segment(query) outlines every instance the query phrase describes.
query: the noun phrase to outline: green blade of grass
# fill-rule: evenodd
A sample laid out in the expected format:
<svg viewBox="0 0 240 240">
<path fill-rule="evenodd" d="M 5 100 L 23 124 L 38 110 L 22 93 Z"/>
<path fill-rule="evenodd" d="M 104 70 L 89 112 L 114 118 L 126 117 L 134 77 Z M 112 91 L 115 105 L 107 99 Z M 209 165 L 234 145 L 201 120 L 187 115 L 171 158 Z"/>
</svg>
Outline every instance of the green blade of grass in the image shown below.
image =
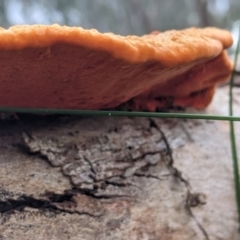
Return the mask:
<svg viewBox="0 0 240 240">
<path fill-rule="evenodd" d="M 109 117 L 116 116 L 138 117 L 146 117 L 167 118 L 173 118 L 194 119 L 216 120 L 227 121 L 240 121 L 240 116 L 221 116 L 217 115 L 199 114 L 177 113 L 173 113 L 151 112 L 137 112 L 121 111 L 117 111 L 95 110 L 80 110 L 58 109 L 44 109 L 22 108 L 18 108 L 0 107 L 0 111 L 5 112 L 25 113 L 46 114 L 67 114 L 71 115 L 100 116 L 111 116 Z"/>
<path fill-rule="evenodd" d="M 230 131 L 231 147 L 233 164 L 234 180 L 235 184 L 236 200 L 237 202 L 238 216 L 239 224 L 240 222 L 240 181 L 239 176 L 238 157 L 236 144 L 235 133 L 234 125 L 233 121 L 230 121 Z M 233 116 L 233 85 L 235 73 L 235 71 L 233 71 L 230 82 L 229 95 L 229 116 Z M 240 24 L 239 27 L 239 36 L 237 46 L 235 53 L 234 60 L 234 70 L 236 70 L 237 63 L 239 50 L 240 48 Z"/>
</svg>

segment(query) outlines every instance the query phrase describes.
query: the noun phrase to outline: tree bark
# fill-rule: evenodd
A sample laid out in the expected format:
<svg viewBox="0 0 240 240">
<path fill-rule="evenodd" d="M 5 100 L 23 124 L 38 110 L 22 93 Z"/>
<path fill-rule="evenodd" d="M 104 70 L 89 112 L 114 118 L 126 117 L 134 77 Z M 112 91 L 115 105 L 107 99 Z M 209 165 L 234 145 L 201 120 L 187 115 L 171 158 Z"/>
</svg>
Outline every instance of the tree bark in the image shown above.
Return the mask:
<svg viewBox="0 0 240 240">
<path fill-rule="evenodd" d="M 0 223 L 0 239 L 91 239 L 191 239 L 239 239 L 238 227 L 229 138 L 228 123 L 202 120 L 185 120 L 148 118 L 61 116 L 49 116 L 19 115 L 20 120 L 1 120 L 0 125 Z M 227 87 L 218 90 L 212 105 L 205 111 L 215 114 L 226 114 L 227 100 Z M 240 114 L 240 90 L 236 89 L 235 95 L 236 114 Z M 238 133 L 238 149 L 240 149 L 240 138 Z M 236 130 L 240 133 L 239 122 Z"/>
</svg>

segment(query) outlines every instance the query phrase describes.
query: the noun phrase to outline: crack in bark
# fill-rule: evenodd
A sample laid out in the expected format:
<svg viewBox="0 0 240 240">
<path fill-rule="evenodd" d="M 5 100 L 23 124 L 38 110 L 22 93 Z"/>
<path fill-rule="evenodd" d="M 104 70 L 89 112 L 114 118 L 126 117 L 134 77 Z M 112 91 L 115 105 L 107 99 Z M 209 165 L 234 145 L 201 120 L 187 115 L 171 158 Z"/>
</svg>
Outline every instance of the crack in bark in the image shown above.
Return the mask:
<svg viewBox="0 0 240 240">
<path fill-rule="evenodd" d="M 183 182 L 187 190 L 187 196 L 185 200 L 185 207 L 188 213 L 194 220 L 201 231 L 206 239 L 207 240 L 209 240 L 209 236 L 206 230 L 205 229 L 199 221 L 198 221 L 193 213 L 189 204 L 190 201 L 189 200 L 193 194 L 191 192 L 191 186 L 189 182 L 185 179 L 183 178 L 181 173 L 178 169 L 173 166 L 174 160 L 172 154 L 172 150 L 169 143 L 167 138 L 164 133 L 160 128 L 156 122 L 151 118 L 149 118 L 150 126 L 154 127 L 155 128 L 161 133 L 162 137 L 167 149 L 167 151 L 170 157 L 170 165 L 172 168 L 174 172 L 173 176 L 177 179 L 178 179 L 182 182 Z"/>
<path fill-rule="evenodd" d="M 145 174 L 135 173 L 134 176 L 140 177 L 151 178 L 159 180 L 163 180 L 163 178 L 160 178 L 156 176 L 150 174 L 146 175 Z M 171 175 L 167 175 L 165 176 L 169 176 Z"/>
<path fill-rule="evenodd" d="M 66 209 L 68 208 L 59 207 L 58 204 L 64 203 L 75 204 L 74 201 L 74 197 L 77 193 L 71 193 L 71 189 L 70 191 L 66 191 L 64 194 L 60 194 L 50 193 L 46 194 L 46 198 L 40 199 L 35 198 L 31 196 L 24 195 L 20 195 L 20 197 L 16 199 L 8 198 L 4 200 L 6 201 L 0 201 L 0 212 L 1 216 L 14 214 L 15 211 L 23 212 L 26 209 L 24 208 L 37 209 L 40 211 L 48 211 L 56 213 L 54 214 L 66 213 L 73 214 L 86 215 L 94 218 L 99 217 L 98 213 L 97 215 L 89 213 L 89 211 L 73 211 Z M 109 199 L 107 198 L 101 197 L 101 199 Z M 92 196 L 90 197 L 94 197 L 96 196 Z"/>
<path fill-rule="evenodd" d="M 51 201 L 50 200 L 42 199 L 37 199 L 31 196 L 22 195 L 22 196 L 17 199 L 14 199 L 8 198 L 4 201 L 0 201 L 0 213 L 5 213 L 3 214 L 12 213 L 16 210 L 18 211 L 22 211 L 27 207 L 42 210 L 46 210 L 53 211 L 60 210 L 53 206 Z M 66 199 L 65 200 L 69 199 L 69 196 L 65 195 L 62 195 L 62 199 Z"/>
<path fill-rule="evenodd" d="M 192 195 L 188 190 L 188 193 L 185 208 L 186 206 L 186 209 L 189 214 L 194 220 L 199 228 L 202 232 L 206 239 L 206 240 L 210 240 L 209 236 L 207 232 L 201 223 L 200 224 L 196 217 L 193 213 L 189 204 L 187 203 L 189 202 L 188 199 L 191 198 L 191 194 Z"/>
<path fill-rule="evenodd" d="M 23 196 L 17 200 L 13 199 L 6 199 L 6 201 L 0 201 L 0 213 L 8 213 L 14 210 L 22 211 L 26 207 L 41 209 L 52 209 L 51 205 L 50 205 L 49 201 L 45 200 L 36 199 L 32 197 Z"/>
</svg>

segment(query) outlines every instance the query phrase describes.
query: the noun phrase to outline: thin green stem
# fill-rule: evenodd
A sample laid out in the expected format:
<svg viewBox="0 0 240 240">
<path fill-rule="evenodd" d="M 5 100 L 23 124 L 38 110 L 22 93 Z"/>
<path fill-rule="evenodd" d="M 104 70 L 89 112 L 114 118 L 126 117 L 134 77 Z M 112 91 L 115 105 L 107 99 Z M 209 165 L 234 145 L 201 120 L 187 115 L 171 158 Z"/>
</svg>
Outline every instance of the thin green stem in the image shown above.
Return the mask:
<svg viewBox="0 0 240 240">
<path fill-rule="evenodd" d="M 231 147 L 233 163 L 234 178 L 235 186 L 236 197 L 238 212 L 238 216 L 239 222 L 240 224 L 240 181 L 239 176 L 238 157 L 236 144 L 235 133 L 234 125 L 233 121 L 230 121 L 230 131 Z M 235 73 L 235 71 L 233 71 L 230 82 L 229 99 L 229 116 L 233 116 L 233 85 Z M 236 52 L 235 51 L 234 64 L 234 69 L 236 70 L 237 63 L 239 50 L 240 48 L 240 24 L 239 27 L 239 35 Z"/>
<path fill-rule="evenodd" d="M 111 117 L 116 116 L 139 117 L 146 117 L 167 118 L 173 118 L 194 119 L 216 120 L 227 121 L 240 121 L 240 116 L 221 116 L 215 115 L 199 114 L 177 113 L 170 113 L 148 112 L 137 112 L 121 111 L 117 111 L 95 110 L 80 110 L 58 109 L 42 109 L 22 108 L 18 108 L 0 107 L 0 111 L 5 112 L 26 113 L 48 114 L 61 114 L 78 115 L 99 116 L 107 116 Z"/>
</svg>

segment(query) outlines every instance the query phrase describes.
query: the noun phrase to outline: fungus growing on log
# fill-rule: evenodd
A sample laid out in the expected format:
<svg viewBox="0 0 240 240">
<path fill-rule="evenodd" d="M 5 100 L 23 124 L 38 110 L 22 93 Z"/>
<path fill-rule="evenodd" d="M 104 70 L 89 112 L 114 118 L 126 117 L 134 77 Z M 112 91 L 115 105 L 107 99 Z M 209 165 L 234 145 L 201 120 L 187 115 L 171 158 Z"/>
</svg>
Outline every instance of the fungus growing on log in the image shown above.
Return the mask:
<svg viewBox="0 0 240 240">
<path fill-rule="evenodd" d="M 177 106 L 203 108 L 209 104 L 213 96 L 215 87 L 229 78 L 232 70 L 232 64 L 225 51 L 232 43 L 232 37 L 228 31 L 212 28 L 197 29 L 193 28 L 177 31 L 173 30 L 160 33 L 156 31 L 151 34 L 140 37 L 134 36 L 125 37 L 108 33 L 102 34 L 95 30 L 85 30 L 79 27 L 70 27 L 55 25 L 48 26 L 38 25 L 30 26 L 15 26 L 8 29 L 0 28 L 0 106 L 7 107 L 46 108 L 69 109 L 102 109 L 113 108 L 125 103 L 132 109 L 154 111 L 160 107 Z"/>
</svg>

